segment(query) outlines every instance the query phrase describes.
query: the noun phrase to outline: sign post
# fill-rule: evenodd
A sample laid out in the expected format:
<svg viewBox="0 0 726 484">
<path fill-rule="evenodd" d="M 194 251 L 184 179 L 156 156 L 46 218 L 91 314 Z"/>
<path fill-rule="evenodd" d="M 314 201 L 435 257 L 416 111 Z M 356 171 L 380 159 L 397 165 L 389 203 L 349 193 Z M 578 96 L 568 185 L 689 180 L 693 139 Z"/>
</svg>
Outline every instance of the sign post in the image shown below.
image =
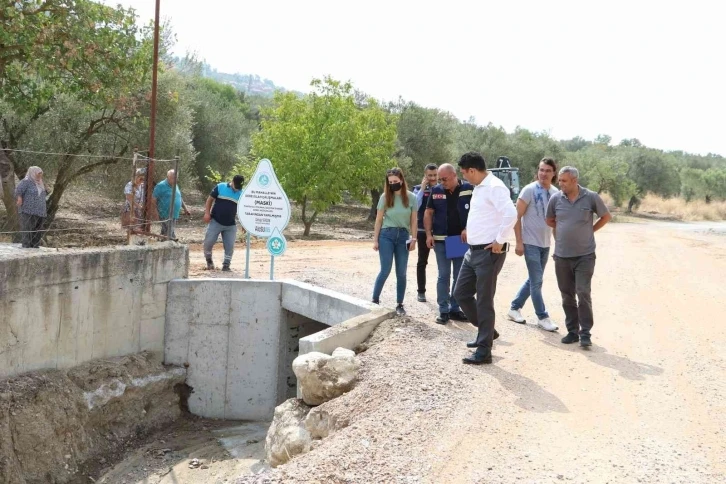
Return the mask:
<svg viewBox="0 0 726 484">
<path fill-rule="evenodd" d="M 276 176 L 270 160 L 261 159 L 252 177 L 238 203 L 238 218 L 247 233 L 247 247 L 246 260 L 249 261 L 249 239 L 250 235 L 267 238 L 267 249 L 271 256 L 270 280 L 274 279 L 274 258 L 284 254 L 286 247 L 286 240 L 282 233 L 288 224 L 291 213 L 289 201 Z M 247 261 L 246 278 L 249 278 L 249 263 Z"/>
</svg>

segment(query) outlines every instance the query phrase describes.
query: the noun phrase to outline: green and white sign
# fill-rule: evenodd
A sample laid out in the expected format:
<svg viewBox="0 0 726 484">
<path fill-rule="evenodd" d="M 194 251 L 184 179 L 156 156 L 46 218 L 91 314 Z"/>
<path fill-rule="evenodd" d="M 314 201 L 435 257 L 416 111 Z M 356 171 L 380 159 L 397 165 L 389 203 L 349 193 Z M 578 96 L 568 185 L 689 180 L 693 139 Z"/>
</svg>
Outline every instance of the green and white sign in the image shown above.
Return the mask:
<svg viewBox="0 0 726 484">
<path fill-rule="evenodd" d="M 268 239 L 266 246 L 269 253 L 273 256 L 279 256 L 283 255 L 286 249 L 286 240 L 284 236 L 277 228 L 273 228 L 272 235 Z"/>
<path fill-rule="evenodd" d="M 270 238 L 275 228 L 284 242 L 282 232 L 289 223 L 291 211 L 289 201 L 276 176 L 270 160 L 262 159 L 258 164 L 255 172 L 247 186 L 238 203 L 238 219 L 248 233 L 258 237 Z"/>
</svg>

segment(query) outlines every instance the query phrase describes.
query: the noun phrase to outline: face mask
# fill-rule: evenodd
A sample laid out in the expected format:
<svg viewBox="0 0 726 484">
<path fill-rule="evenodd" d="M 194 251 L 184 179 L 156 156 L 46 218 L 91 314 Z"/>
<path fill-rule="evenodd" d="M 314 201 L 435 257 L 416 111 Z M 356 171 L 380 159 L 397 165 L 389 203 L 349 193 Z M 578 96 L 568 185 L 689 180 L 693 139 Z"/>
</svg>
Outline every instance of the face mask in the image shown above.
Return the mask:
<svg viewBox="0 0 726 484">
<path fill-rule="evenodd" d="M 389 184 L 390 189 L 395 192 L 400 190 L 402 186 L 402 184 L 400 183 L 392 183 L 394 184 Z"/>
</svg>

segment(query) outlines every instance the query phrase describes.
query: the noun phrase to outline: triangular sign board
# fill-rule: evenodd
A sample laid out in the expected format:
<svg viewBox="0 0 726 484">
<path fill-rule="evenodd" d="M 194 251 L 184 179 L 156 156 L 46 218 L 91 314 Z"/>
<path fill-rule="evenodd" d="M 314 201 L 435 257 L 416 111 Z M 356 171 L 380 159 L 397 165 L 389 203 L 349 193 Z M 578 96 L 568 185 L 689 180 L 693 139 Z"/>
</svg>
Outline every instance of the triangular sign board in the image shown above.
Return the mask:
<svg viewBox="0 0 726 484">
<path fill-rule="evenodd" d="M 262 159 L 258 164 L 256 169 L 238 203 L 238 219 L 246 231 L 251 235 L 269 238 L 275 228 L 281 234 L 289 223 L 291 212 L 289 200 L 276 176 L 270 160 Z"/>
</svg>

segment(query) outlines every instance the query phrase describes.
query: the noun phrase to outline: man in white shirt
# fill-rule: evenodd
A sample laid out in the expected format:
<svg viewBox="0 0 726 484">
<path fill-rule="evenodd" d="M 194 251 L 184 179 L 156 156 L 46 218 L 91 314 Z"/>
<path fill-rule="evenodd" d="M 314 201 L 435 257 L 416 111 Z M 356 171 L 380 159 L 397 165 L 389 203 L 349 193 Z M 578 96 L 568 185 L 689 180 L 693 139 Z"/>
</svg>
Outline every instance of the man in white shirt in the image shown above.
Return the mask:
<svg viewBox="0 0 726 484">
<path fill-rule="evenodd" d="M 460 158 L 458 165 L 464 179 L 474 186 L 467 224 L 467 242 L 470 248 L 465 255 L 453 295 L 468 318 L 479 329 L 475 341 L 467 343 L 467 347 L 476 348 L 474 353 L 462 360 L 466 364 L 484 364 L 492 362 L 492 342 L 498 335 L 494 329 L 495 313 L 493 301 L 496 290 L 497 278 L 505 260 L 508 247 L 505 240 L 510 237 L 517 218 L 517 213 L 511 200 L 509 190 L 502 181 L 486 170 L 486 164 L 482 155 L 476 152 L 468 152 Z"/>
</svg>

